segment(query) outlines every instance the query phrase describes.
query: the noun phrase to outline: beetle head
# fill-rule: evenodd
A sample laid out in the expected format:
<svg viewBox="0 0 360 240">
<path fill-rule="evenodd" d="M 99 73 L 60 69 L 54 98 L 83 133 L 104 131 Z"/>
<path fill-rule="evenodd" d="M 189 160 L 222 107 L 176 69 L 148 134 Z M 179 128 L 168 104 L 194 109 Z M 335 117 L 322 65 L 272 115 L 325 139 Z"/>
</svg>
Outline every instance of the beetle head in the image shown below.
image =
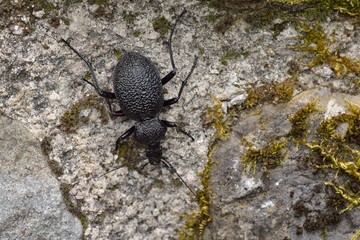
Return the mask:
<svg viewBox="0 0 360 240">
<path fill-rule="evenodd" d="M 159 165 L 162 157 L 162 148 L 160 144 L 161 143 L 155 143 L 157 144 L 152 144 L 148 146 L 148 148 L 146 152 L 146 155 L 150 163 L 150 164 L 155 165 Z"/>
</svg>

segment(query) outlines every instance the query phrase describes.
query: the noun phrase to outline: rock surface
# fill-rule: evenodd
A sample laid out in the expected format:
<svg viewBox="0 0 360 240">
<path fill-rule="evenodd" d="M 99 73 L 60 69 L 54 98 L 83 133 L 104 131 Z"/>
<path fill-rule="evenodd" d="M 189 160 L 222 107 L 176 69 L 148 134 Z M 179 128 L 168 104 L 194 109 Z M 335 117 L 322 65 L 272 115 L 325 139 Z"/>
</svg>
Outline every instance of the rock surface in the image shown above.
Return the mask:
<svg viewBox="0 0 360 240">
<path fill-rule="evenodd" d="M 154 23 L 158 18 L 165 25 L 171 26 L 184 7 L 188 10 L 177 26 L 172 43 L 177 71 L 176 77 L 164 86 L 166 100 L 177 95 L 181 83 L 192 66 L 195 55 L 199 56 L 198 64 L 187 84 L 178 103 L 162 111 L 159 118 L 178 122 L 194 137 L 195 142 L 173 129 L 169 129 L 162 144 L 164 156 L 191 187 L 197 190 L 202 188 L 199 174 L 206 164 L 209 145 L 213 140 L 215 129 L 206 128 L 203 120 L 209 106 L 214 104 L 213 95 L 221 101 L 225 113 L 231 107 L 239 107 L 248 95 L 248 89 L 256 89 L 271 83 L 279 83 L 291 78 L 298 72 L 294 92 L 294 96 L 311 88 L 322 89 L 318 94 L 323 97 L 331 92 L 359 95 L 354 73 L 337 79 L 334 69 L 323 63 L 311 69 L 305 65 L 312 57 L 304 56 L 292 46 L 300 44 L 298 26 L 290 20 L 302 7 L 286 12 L 266 12 L 265 1 L 226 1 L 226 6 L 243 11 L 250 9 L 249 18 L 243 18 L 245 11 L 236 16 L 222 9 L 216 9 L 198 0 L 167 1 L 163 0 L 58 1 L 0 0 L 0 53 L 0 110 L 26 128 L 32 136 L 32 141 L 46 142 L 49 160 L 60 169 L 52 169 L 66 194 L 65 200 L 82 218 L 84 239 L 178 239 L 177 233 L 186 222 L 178 215 L 198 209 L 198 205 L 187 188 L 179 184 L 177 177 L 166 169 L 147 166 L 143 172 L 137 172 L 128 160 L 144 160 L 146 150 L 129 139 L 127 146 L 136 146 L 119 157 L 112 152 L 116 139 L 133 125 L 135 121 L 108 116 L 106 102 L 98 97 L 92 87 L 81 80 L 89 75 L 85 64 L 59 40 L 63 37 L 84 56 L 92 61 L 102 89 L 112 91 L 111 75 L 119 57 L 126 51 L 140 52 L 154 62 L 163 77 L 172 70 L 167 46 L 169 32 L 164 35 L 154 29 Z M 245 151 L 243 139 L 261 149 L 270 138 L 286 136 L 291 127 L 285 117 L 308 99 L 295 98 L 291 103 L 277 106 L 267 105 L 262 110 L 262 115 L 240 112 L 240 120 L 234 128 L 230 140 L 220 146 L 215 157 L 219 162 L 214 171 L 213 189 L 214 197 L 213 222 L 206 230 L 206 236 L 218 239 L 271 239 L 320 237 L 320 229 L 310 233 L 303 230 L 304 220 L 325 209 L 323 201 L 324 180 L 318 175 L 312 177 L 310 168 L 301 171 L 294 149 L 290 147 L 282 166 L 270 170 L 268 180 L 259 169 L 255 175 L 243 175 L 240 159 Z M 55 216 L 64 216 L 58 222 L 67 221 L 77 229 L 75 234 L 62 239 L 73 239 L 81 236 L 79 222 L 72 219 L 59 199 L 58 185 L 43 162 L 0 166 L 11 170 L 2 173 L 3 183 L 31 190 L 32 200 L 43 199 L 60 209 Z M 350 18 L 343 18 L 336 13 L 334 18 L 326 17 L 320 24 L 333 43 L 330 50 L 353 59 L 360 59 L 359 26 Z M 344 214 L 334 229 L 326 228 L 334 237 L 342 235 L 348 240 L 352 231 L 359 229 L 358 208 Z M 51 209 L 24 202 L 19 208 L 34 218 L 43 219 L 39 224 L 49 224 L 48 215 Z M 306 209 L 316 209 L 299 217 L 293 217 L 293 206 L 302 198 L 307 199 Z M 343 111 L 335 104 L 337 100 L 328 100 L 327 115 Z M 4 147 L 8 156 L 18 156 L 11 144 Z M 25 130 L 14 125 L 5 125 L 7 132 Z M 7 215 L 0 214 L 0 229 L 8 223 Z M 127 166 L 102 177 L 98 176 L 123 164 Z M 52 239 L 60 228 L 56 223 L 49 234 Z M 319 196 L 311 196 L 310 188 L 320 189 Z M 31 173 L 34 177 L 16 177 L 20 172 Z M 259 12 L 263 13 L 262 18 L 257 17 Z M 23 234 L 29 234 L 29 226 Z M 26 224 L 19 220 L 19 226 Z M 276 229 L 271 236 L 270 229 Z M 32 171 L 33 167 L 42 171 Z M 5 231 L 13 231 L 11 226 Z"/>
<path fill-rule="evenodd" d="M 330 189 L 323 184 L 334 179 L 336 171 L 321 171 L 317 172 L 307 159 L 310 155 L 308 148 L 300 147 L 290 140 L 291 123 L 287 117 L 317 98 L 316 108 L 320 109 L 309 116 L 309 138 L 313 138 L 315 130 L 323 120 L 329 117 L 328 112 L 335 109 L 334 106 L 346 113 L 346 100 L 352 103 L 360 105 L 360 96 L 355 96 L 338 93 L 332 93 L 326 88 L 305 91 L 293 98 L 290 102 L 276 105 L 265 105 L 257 109 L 242 113 L 237 123 L 233 127 L 230 139 L 220 144 L 212 156 L 217 162 L 213 169 L 213 175 L 211 180 L 214 194 L 212 212 L 213 220 L 207 231 L 205 239 L 243 239 L 252 240 L 263 239 L 322 240 L 322 231 L 326 231 L 326 240 L 350 239 L 359 227 L 360 211 L 356 210 L 339 214 L 339 210 L 329 205 L 329 200 L 334 196 L 330 194 Z M 250 142 L 254 144 L 251 148 L 260 149 L 278 139 L 289 139 L 290 141 L 283 151 L 286 155 L 280 166 L 265 171 L 258 166 L 256 173 L 245 171 L 242 160 L 248 147 L 244 142 Z"/>
<path fill-rule="evenodd" d="M 0 115 L 0 210 L 1 214 L 0 221 L 0 239 L 80 239 L 83 231 L 80 221 L 68 211 L 60 191 L 60 185 L 56 178 L 52 173 L 47 163 L 46 157 L 42 152 L 40 144 L 24 126 L 16 121 L 7 117 Z"/>
</svg>

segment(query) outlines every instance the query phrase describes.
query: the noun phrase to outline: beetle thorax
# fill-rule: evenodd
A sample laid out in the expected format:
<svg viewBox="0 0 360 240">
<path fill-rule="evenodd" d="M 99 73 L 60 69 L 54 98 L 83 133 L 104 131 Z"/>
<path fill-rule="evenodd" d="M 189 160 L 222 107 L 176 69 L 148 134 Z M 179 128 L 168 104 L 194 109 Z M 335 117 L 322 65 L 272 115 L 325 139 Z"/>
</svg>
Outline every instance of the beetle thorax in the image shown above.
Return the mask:
<svg viewBox="0 0 360 240">
<path fill-rule="evenodd" d="M 137 141 L 143 144 L 150 145 L 157 143 L 161 142 L 160 141 L 164 136 L 166 132 L 166 126 L 164 126 L 158 118 L 154 118 L 148 120 L 142 121 L 135 124 L 135 129 L 134 136 Z"/>
</svg>

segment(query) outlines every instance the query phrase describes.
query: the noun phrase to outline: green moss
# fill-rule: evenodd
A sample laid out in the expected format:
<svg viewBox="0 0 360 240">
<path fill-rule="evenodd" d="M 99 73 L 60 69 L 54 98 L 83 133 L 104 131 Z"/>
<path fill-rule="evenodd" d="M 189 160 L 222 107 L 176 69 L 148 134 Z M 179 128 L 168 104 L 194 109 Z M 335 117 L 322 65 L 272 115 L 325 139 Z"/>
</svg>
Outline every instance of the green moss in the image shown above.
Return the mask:
<svg viewBox="0 0 360 240">
<path fill-rule="evenodd" d="M 49 137 L 44 137 L 44 138 L 41 142 L 41 146 L 40 144 L 43 153 L 46 157 L 47 163 L 49 167 L 53 174 L 55 174 L 56 177 L 61 177 L 64 173 L 64 169 L 60 163 L 54 160 L 50 160 L 49 155 L 53 148 L 51 144 L 51 138 Z"/>
<path fill-rule="evenodd" d="M 360 237 L 360 229 L 352 236 L 351 240 L 358 240 Z"/>
<path fill-rule="evenodd" d="M 116 59 L 119 60 L 121 59 L 122 55 L 122 51 L 114 49 L 114 54 Z"/>
<path fill-rule="evenodd" d="M 309 115 L 315 111 L 319 110 L 315 107 L 317 102 L 317 98 L 315 98 L 315 99 L 311 101 L 295 113 L 289 116 L 288 117 L 288 118 L 292 125 L 289 135 L 295 139 L 296 140 L 300 140 L 304 138 L 306 134 L 309 127 L 310 123 L 306 122 L 306 120 L 309 116 Z"/>
<path fill-rule="evenodd" d="M 177 178 L 172 178 L 171 180 L 171 184 L 176 187 L 179 188 L 183 186 L 183 183 Z"/>
<path fill-rule="evenodd" d="M 227 30 L 231 29 L 230 28 L 234 23 L 236 19 L 235 17 L 230 14 L 226 14 L 226 15 L 222 17 L 218 20 L 214 26 L 214 30 L 219 33 L 224 34 Z"/>
<path fill-rule="evenodd" d="M 240 55 L 241 55 L 239 51 L 233 50 L 228 50 L 228 52 L 227 50 L 223 56 L 222 56 L 220 60 L 221 64 L 225 65 L 226 66 L 228 65 L 228 61 L 230 60 L 234 60 L 240 57 Z"/>
<path fill-rule="evenodd" d="M 153 22 L 153 27 L 154 31 L 158 32 L 161 36 L 165 36 L 168 32 L 170 24 L 169 23 L 164 16 L 163 16 L 156 18 Z"/>
<path fill-rule="evenodd" d="M 91 5 L 95 4 L 100 5 L 106 5 L 108 2 L 108 0 L 89 0 L 89 4 Z"/>
<path fill-rule="evenodd" d="M 118 158 L 117 160 L 119 164 L 121 160 L 122 165 L 127 167 L 130 170 L 135 170 L 139 159 L 141 150 L 144 147 L 133 138 L 130 138 L 129 140 L 121 142 L 118 151 L 117 150 Z"/>
<path fill-rule="evenodd" d="M 220 63 L 226 66 L 228 65 L 228 61 L 232 60 L 236 60 L 237 59 L 241 56 L 244 56 L 242 57 L 246 58 L 248 57 L 250 53 L 248 52 L 243 50 L 229 49 L 223 55 L 220 60 Z"/>
<path fill-rule="evenodd" d="M 277 2 L 287 4 L 295 5 L 308 3 L 312 3 L 315 7 L 324 9 L 329 8 L 336 10 L 338 10 L 343 13 L 353 16 L 360 15 L 360 1 L 358 0 L 268 0 L 271 2 Z"/>
<path fill-rule="evenodd" d="M 200 55 L 204 55 L 205 51 L 205 48 L 201 47 L 200 46 L 199 51 Z M 359 83 L 359 85 L 360 85 L 360 84 Z"/>
<path fill-rule="evenodd" d="M 134 31 L 133 33 L 134 37 L 139 37 L 141 35 L 141 31 Z"/>
<path fill-rule="evenodd" d="M 201 179 L 201 183 L 203 187 L 201 191 L 196 191 L 199 208 L 198 210 L 194 210 L 189 213 L 185 213 L 180 215 L 181 217 L 185 219 L 185 223 L 182 228 L 178 234 L 179 240 L 193 240 L 202 239 L 203 234 L 206 226 L 211 220 L 210 210 L 211 202 L 211 189 L 209 181 L 211 177 L 211 170 L 215 162 L 212 158 L 212 155 L 216 149 L 217 141 L 215 141 L 209 148 L 208 158 L 203 172 L 199 173 Z"/>
<path fill-rule="evenodd" d="M 220 141 L 228 139 L 233 119 L 236 115 L 234 109 L 230 109 L 228 115 L 224 114 L 221 108 L 221 101 L 213 96 L 214 104 L 208 107 L 203 118 L 203 124 L 205 128 L 214 127 L 216 130 L 212 137 L 213 141 L 209 146 L 208 150 L 207 161 L 203 171 L 199 173 L 202 186 L 202 190 L 196 192 L 199 208 L 188 213 L 181 214 L 180 216 L 185 219 L 185 223 L 178 235 L 179 239 L 183 240 L 196 239 L 202 239 L 205 227 L 211 220 L 210 210 L 211 204 L 211 188 L 210 184 L 211 172 L 216 160 L 213 159 L 213 155 Z"/>
<path fill-rule="evenodd" d="M 153 182 L 147 186 L 145 191 L 148 193 L 154 188 L 163 189 L 165 185 L 165 184 L 162 180 L 156 179 Z"/>
<path fill-rule="evenodd" d="M 323 64 L 327 64 L 334 72 L 336 77 L 342 77 L 352 72 L 359 76 L 360 76 L 360 60 L 353 60 L 345 56 L 340 56 L 339 52 L 334 52 L 330 50 L 330 46 L 334 40 L 334 37 L 329 38 L 325 33 L 321 25 L 319 24 L 312 26 L 306 23 L 298 23 L 297 31 L 302 34 L 295 39 L 302 41 L 301 45 L 295 45 L 292 47 L 298 50 L 304 52 L 304 57 L 305 55 L 313 59 L 305 65 L 311 68 L 315 66 Z"/>
<path fill-rule="evenodd" d="M 205 128 L 209 128 L 214 127 L 216 131 L 214 137 L 222 140 L 226 140 L 228 138 L 231 128 L 231 123 L 234 116 L 236 115 L 234 109 L 230 109 L 230 113 L 226 116 L 223 112 L 221 106 L 222 108 L 222 102 L 218 99 L 214 97 L 213 98 L 214 104 L 211 106 L 207 107 L 205 114 L 203 117 L 202 122 L 203 120 L 203 125 Z"/>
<path fill-rule="evenodd" d="M 347 102 L 348 113 L 340 114 L 331 118 L 332 119 L 325 120 L 320 124 L 317 130 L 318 134 L 324 139 L 329 138 L 340 141 L 345 141 L 349 143 L 360 143 L 360 106 L 349 102 Z M 348 128 L 345 136 L 342 136 L 336 132 L 337 127 L 343 123 L 348 123 Z"/>
<path fill-rule="evenodd" d="M 60 190 L 62 194 L 65 204 L 70 213 L 71 213 L 79 219 L 83 227 L 83 232 L 85 232 L 89 225 L 89 221 L 86 215 L 81 212 L 81 206 L 80 202 L 76 202 L 74 203 L 71 199 L 70 195 L 70 191 L 73 185 L 62 183 L 60 185 Z"/>
<path fill-rule="evenodd" d="M 61 118 L 60 123 L 60 129 L 68 133 L 72 133 L 76 131 L 82 124 L 87 124 L 89 120 L 87 117 L 80 117 L 80 115 L 81 111 L 86 109 L 93 108 L 100 112 L 101 116 L 101 120 L 105 125 L 108 121 L 108 116 L 106 108 L 102 105 L 98 96 L 96 95 L 90 95 L 81 99 L 76 103 L 66 112 L 64 114 Z"/>
<path fill-rule="evenodd" d="M 210 23 L 215 23 L 219 17 L 218 15 L 210 14 L 204 17 L 204 19 Z"/>
<path fill-rule="evenodd" d="M 302 4 L 314 1 L 312 0 L 267 0 L 270 2 L 276 2 L 288 4 L 294 5 L 292 4 Z"/>
<path fill-rule="evenodd" d="M 302 141 L 302 144 L 310 149 L 313 155 L 308 158 L 312 160 L 310 161 L 316 168 L 321 169 L 329 173 L 333 172 L 334 175 L 333 180 L 325 183 L 328 186 L 342 199 L 347 202 L 347 206 L 342 209 L 340 213 L 351 210 L 352 208 L 360 206 L 360 166 L 359 162 L 360 156 L 359 144 L 360 134 L 360 107 L 347 101 L 347 113 L 340 114 L 329 119 L 322 121 L 316 131 L 317 137 L 319 137 L 311 142 Z M 347 124 L 347 130 L 345 134 L 341 135 L 335 131 L 342 124 Z M 360 229 L 353 235 L 352 239 L 357 239 L 359 235 Z M 338 199 L 333 206 L 336 207 L 342 206 L 342 200 L 340 205 L 336 203 L 340 201 Z M 344 184 L 344 179 L 346 180 Z"/>
<path fill-rule="evenodd" d="M 248 97 L 246 99 L 243 103 L 241 107 L 242 109 L 246 109 L 251 108 L 264 103 L 271 103 L 275 104 L 289 101 L 292 97 L 296 80 L 298 75 L 296 73 L 293 77 L 279 83 L 275 82 L 270 83 L 258 88 L 251 88 L 247 90 Z"/>
<path fill-rule="evenodd" d="M 277 141 L 275 140 L 271 142 L 263 148 L 258 150 L 256 149 L 251 149 L 247 150 L 247 151 L 242 159 L 242 163 L 244 164 L 245 168 L 248 173 L 252 168 L 254 173 L 256 172 L 257 164 L 260 164 L 262 171 L 267 172 L 269 168 L 273 168 L 280 165 L 285 157 L 287 151 L 283 151 L 288 142 L 286 139 L 281 139 Z"/>
<path fill-rule="evenodd" d="M 128 24 L 133 24 L 135 20 L 137 15 L 136 14 L 125 11 L 123 11 L 123 17 L 124 21 Z"/>
<path fill-rule="evenodd" d="M 48 13 L 54 10 L 55 10 L 55 6 L 51 3 L 45 0 L 35 0 L 33 1 L 32 1 L 36 10 L 41 10 L 41 9 Z"/>
</svg>

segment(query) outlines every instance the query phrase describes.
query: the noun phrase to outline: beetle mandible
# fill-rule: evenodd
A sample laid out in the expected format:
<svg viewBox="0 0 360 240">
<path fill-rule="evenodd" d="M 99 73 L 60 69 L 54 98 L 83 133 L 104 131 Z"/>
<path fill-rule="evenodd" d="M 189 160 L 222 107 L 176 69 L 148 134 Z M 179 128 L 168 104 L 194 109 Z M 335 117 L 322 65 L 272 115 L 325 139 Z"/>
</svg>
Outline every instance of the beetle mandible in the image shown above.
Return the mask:
<svg viewBox="0 0 360 240">
<path fill-rule="evenodd" d="M 181 17 L 187 12 L 185 8 L 177 18 L 171 31 L 168 42 L 168 47 L 172 69 L 165 77 L 160 78 L 159 72 L 152 62 L 146 57 L 139 53 L 133 52 L 126 52 L 118 62 L 112 76 L 113 88 L 114 92 L 105 91 L 100 89 L 96 75 L 92 63 L 84 58 L 76 49 L 72 47 L 68 41 L 61 39 L 73 52 L 85 62 L 92 75 L 93 81 L 91 82 L 84 80 L 93 87 L 100 96 L 106 99 L 111 114 L 118 116 L 124 115 L 136 121 L 135 125 L 127 130 L 116 140 L 115 151 L 119 148 L 121 141 L 125 139 L 133 134 L 136 140 L 142 144 L 147 145 L 146 156 L 150 164 L 154 165 L 158 165 L 162 162 L 167 167 L 176 173 L 180 179 L 191 191 L 196 196 L 194 192 L 179 175 L 169 162 L 166 161 L 162 156 L 161 140 L 164 136 L 168 127 L 177 127 L 177 123 L 159 119 L 159 115 L 163 107 L 169 106 L 177 103 L 180 98 L 184 88 L 196 65 L 198 59 L 196 55 L 193 64 L 189 72 L 181 84 L 177 97 L 169 99 L 164 99 L 162 86 L 169 82 L 176 74 L 176 70 L 172 48 L 172 38 L 177 24 Z M 117 100 L 121 110 L 113 110 L 110 100 Z M 190 135 L 180 129 L 179 130 L 193 139 Z"/>
</svg>

